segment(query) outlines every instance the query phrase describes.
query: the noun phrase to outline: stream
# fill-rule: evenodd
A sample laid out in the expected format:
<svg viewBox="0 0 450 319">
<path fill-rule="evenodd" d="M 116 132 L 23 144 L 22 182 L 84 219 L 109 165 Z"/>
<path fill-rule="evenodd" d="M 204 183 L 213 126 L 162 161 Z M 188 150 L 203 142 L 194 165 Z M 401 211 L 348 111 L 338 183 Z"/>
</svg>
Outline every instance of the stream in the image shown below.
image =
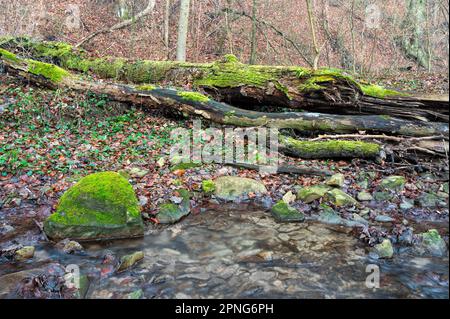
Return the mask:
<svg viewBox="0 0 450 319">
<path fill-rule="evenodd" d="M 16 234 L 0 241 L 1 245 L 15 243 L 28 244 L 33 243 L 36 248 L 34 258 L 26 262 L 17 263 L 0 258 L 0 298 L 17 298 L 17 285 L 28 277 L 38 274 L 53 265 L 77 265 L 81 273 L 89 276 L 89 284 L 83 294 L 83 298 L 129 298 L 133 296 L 141 298 L 448 298 L 448 258 L 419 257 L 413 254 L 407 248 L 397 249 L 393 259 L 383 260 L 372 257 L 368 249 L 351 234 L 351 229 L 312 222 L 298 223 L 277 223 L 269 213 L 256 209 L 229 206 L 189 216 L 177 224 L 169 227 L 150 226 L 143 239 L 125 240 L 97 243 L 82 243 L 85 249 L 83 253 L 66 254 L 52 244 L 41 240 L 38 228 L 30 222 Z M 119 273 L 114 271 L 113 266 L 104 263 L 105 257 L 115 258 L 142 250 L 145 255 L 144 259 L 129 270 Z M 366 278 L 372 273 L 365 270 L 368 265 L 373 268 L 380 268 L 380 288 L 366 288 Z M 448 231 L 448 224 L 439 225 Z"/>
</svg>

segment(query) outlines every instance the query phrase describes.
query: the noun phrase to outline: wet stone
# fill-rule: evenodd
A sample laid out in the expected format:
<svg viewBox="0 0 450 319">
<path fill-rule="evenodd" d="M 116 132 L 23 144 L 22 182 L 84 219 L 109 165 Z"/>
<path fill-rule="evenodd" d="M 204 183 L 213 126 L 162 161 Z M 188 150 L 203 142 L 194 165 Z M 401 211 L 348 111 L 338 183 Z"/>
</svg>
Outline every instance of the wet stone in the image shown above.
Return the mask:
<svg viewBox="0 0 450 319">
<path fill-rule="evenodd" d="M 390 176 L 388 177 L 383 179 L 380 185 L 381 188 L 385 190 L 398 191 L 403 191 L 404 188 L 406 183 L 406 179 L 402 176 Z"/>
<path fill-rule="evenodd" d="M 296 209 L 288 205 L 285 201 L 281 200 L 279 202 L 272 207 L 271 212 L 273 217 L 279 222 L 299 222 L 304 221 L 305 218 L 303 214 Z"/>
<path fill-rule="evenodd" d="M 375 221 L 385 223 L 392 222 L 395 220 L 391 217 L 386 215 L 378 215 L 375 217 Z"/>
<path fill-rule="evenodd" d="M 378 258 L 384 258 L 388 259 L 393 257 L 394 252 L 391 241 L 388 239 L 386 239 L 382 241 L 382 243 L 375 245 L 374 248 L 375 253 L 380 257 Z"/>
<path fill-rule="evenodd" d="M 326 185 L 313 185 L 315 186 L 304 187 L 297 190 L 297 198 L 301 200 L 306 203 L 310 203 L 318 199 L 323 197 L 331 188 L 330 186 Z"/>
<path fill-rule="evenodd" d="M 369 201 L 373 200 L 373 196 L 369 193 L 364 191 L 363 192 L 359 192 L 357 196 L 357 199 L 360 201 Z"/>
<path fill-rule="evenodd" d="M 343 191 L 339 189 L 334 189 L 326 193 L 326 198 L 330 201 L 336 206 L 340 207 L 344 206 L 348 206 L 357 205 L 358 203 L 355 199 Z"/>
<path fill-rule="evenodd" d="M 17 261 L 25 261 L 34 257 L 35 249 L 35 247 L 31 246 L 25 246 L 15 251 L 14 255 L 14 259 Z"/>
<path fill-rule="evenodd" d="M 421 234 L 418 236 L 420 236 L 422 241 L 419 247 L 419 249 L 423 250 L 426 253 L 428 253 L 435 256 L 443 256 L 447 255 L 447 247 L 444 240 L 442 238 L 437 230 L 433 229 Z"/>
<path fill-rule="evenodd" d="M 441 199 L 435 194 L 433 193 L 424 193 L 418 197 L 417 201 L 420 206 L 424 208 L 433 208 L 439 206 L 440 204 Z"/>
<path fill-rule="evenodd" d="M 390 192 L 384 192 L 378 191 L 373 194 L 374 199 L 379 202 L 388 201 L 392 200 L 394 198 L 394 194 L 393 194 Z"/>
<path fill-rule="evenodd" d="M 339 173 L 330 177 L 330 178 L 326 183 L 327 185 L 335 187 L 343 187 L 345 183 L 345 178 L 343 174 Z"/>
</svg>

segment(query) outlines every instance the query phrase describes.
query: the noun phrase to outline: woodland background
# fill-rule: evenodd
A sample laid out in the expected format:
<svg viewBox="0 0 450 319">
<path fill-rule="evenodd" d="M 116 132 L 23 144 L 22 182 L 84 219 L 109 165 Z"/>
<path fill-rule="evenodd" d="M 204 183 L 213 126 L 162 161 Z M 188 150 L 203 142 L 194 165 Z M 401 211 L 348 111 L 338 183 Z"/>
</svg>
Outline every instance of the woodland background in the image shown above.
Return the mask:
<svg viewBox="0 0 450 319">
<path fill-rule="evenodd" d="M 312 66 L 314 58 L 319 49 L 318 66 L 330 66 L 354 71 L 367 77 L 401 73 L 407 71 L 448 74 L 449 55 L 448 19 L 449 6 L 446 0 L 394 0 L 390 1 L 344 0 L 191 0 L 186 54 L 188 61 L 201 62 L 215 60 L 227 53 L 235 54 L 242 62 L 260 64 Z M 82 0 L 12 1 L 0 0 L 0 35 L 30 35 L 39 39 L 64 41 L 75 44 L 91 33 L 103 28 L 109 27 L 142 11 L 148 5 L 146 0 Z M 100 35 L 82 47 L 100 56 L 110 55 L 136 59 L 165 60 L 174 60 L 176 56 L 177 33 L 180 10 L 180 0 L 157 0 L 152 13 L 127 28 Z M 307 3 L 311 5 L 312 20 L 308 17 Z M 315 37 L 311 31 L 311 21 L 314 27 Z M 73 20 L 79 16 L 79 22 Z"/>
</svg>

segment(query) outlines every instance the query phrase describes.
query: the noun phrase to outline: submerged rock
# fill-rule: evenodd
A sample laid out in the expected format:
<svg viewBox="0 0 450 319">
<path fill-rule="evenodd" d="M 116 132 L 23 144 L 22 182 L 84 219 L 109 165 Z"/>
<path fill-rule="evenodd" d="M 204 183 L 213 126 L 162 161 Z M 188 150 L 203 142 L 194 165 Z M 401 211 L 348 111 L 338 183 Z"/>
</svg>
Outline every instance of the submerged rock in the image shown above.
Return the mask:
<svg viewBox="0 0 450 319">
<path fill-rule="evenodd" d="M 310 203 L 318 199 L 323 197 L 331 188 L 330 186 L 324 185 L 313 185 L 315 186 L 304 187 L 298 190 L 297 193 L 297 198 L 301 200 L 306 203 Z"/>
<path fill-rule="evenodd" d="M 225 200 L 235 200 L 241 197 L 246 196 L 251 193 L 258 194 L 266 194 L 267 190 L 263 183 L 252 179 L 232 176 L 223 176 L 218 178 L 214 181 L 215 189 L 215 195 L 219 198 Z"/>
<path fill-rule="evenodd" d="M 330 178 L 326 183 L 327 185 L 332 186 L 340 187 L 344 186 L 345 182 L 345 178 L 343 174 L 339 173 L 330 177 Z"/>
<path fill-rule="evenodd" d="M 447 253 L 447 247 L 444 241 L 436 229 L 432 229 L 419 235 L 422 240 L 418 249 L 425 253 L 428 253 L 435 256 L 445 256 Z"/>
<path fill-rule="evenodd" d="M 1 235 L 10 233 L 14 231 L 16 229 L 10 225 L 7 224 L 3 226 L 0 226 L 0 233 Z"/>
<path fill-rule="evenodd" d="M 97 240 L 138 237 L 143 236 L 144 228 L 140 213 L 140 207 L 133 188 L 126 179 L 116 172 L 103 172 L 86 176 L 64 193 L 59 202 L 56 212 L 47 219 L 44 224 L 44 230 L 48 237 L 57 240 L 68 238 L 75 240 Z"/>
<path fill-rule="evenodd" d="M 358 221 L 354 219 L 352 220 L 348 220 L 343 218 L 339 215 L 329 206 L 325 204 L 320 204 L 321 212 L 318 217 L 317 220 L 322 223 L 333 225 L 339 225 L 347 227 L 363 226 L 368 223 L 366 222 L 368 221 L 362 222 Z"/>
<path fill-rule="evenodd" d="M 144 294 L 144 291 L 141 289 L 135 291 L 131 293 L 129 293 L 126 297 L 126 299 L 139 299 L 143 298 Z"/>
<path fill-rule="evenodd" d="M 366 225 L 369 223 L 368 221 L 358 214 L 354 213 L 355 214 L 352 214 L 353 221 Z"/>
<path fill-rule="evenodd" d="M 141 251 L 139 251 L 132 254 L 124 256 L 120 259 L 120 262 L 117 271 L 119 272 L 124 271 L 133 266 L 144 258 L 144 253 Z"/>
<path fill-rule="evenodd" d="M 322 211 L 317 219 L 321 222 L 328 224 L 340 225 L 343 224 L 344 220 L 335 212 L 334 211 L 331 207 L 328 207 Z"/>
<path fill-rule="evenodd" d="M 326 193 L 326 198 L 332 202 L 335 205 L 339 207 L 344 206 L 355 205 L 359 203 L 354 199 L 354 198 L 347 194 L 343 191 L 339 189 L 334 189 Z"/>
<path fill-rule="evenodd" d="M 383 179 L 380 185 L 381 188 L 385 190 L 399 191 L 403 191 L 404 188 L 406 183 L 406 179 L 402 176 L 390 176 L 384 179 Z"/>
<path fill-rule="evenodd" d="M 83 247 L 78 242 L 74 241 L 65 240 L 57 244 L 62 248 L 62 249 L 64 253 L 71 254 L 78 252 L 82 252 L 83 251 Z"/>
<path fill-rule="evenodd" d="M 374 250 L 379 257 L 380 258 L 384 258 L 389 259 L 387 258 L 392 258 L 394 253 L 393 247 L 391 241 L 388 239 L 384 239 L 383 242 L 374 246 Z"/>
<path fill-rule="evenodd" d="M 31 246 L 25 246 L 15 251 L 14 255 L 14 259 L 17 261 L 24 261 L 28 259 L 30 259 L 34 257 L 35 247 Z"/>
<path fill-rule="evenodd" d="M 282 199 L 278 202 L 272 207 L 271 212 L 275 219 L 280 222 L 299 222 L 304 221 L 305 218 L 303 214 L 296 209 L 290 206 L 285 202 Z"/>
</svg>

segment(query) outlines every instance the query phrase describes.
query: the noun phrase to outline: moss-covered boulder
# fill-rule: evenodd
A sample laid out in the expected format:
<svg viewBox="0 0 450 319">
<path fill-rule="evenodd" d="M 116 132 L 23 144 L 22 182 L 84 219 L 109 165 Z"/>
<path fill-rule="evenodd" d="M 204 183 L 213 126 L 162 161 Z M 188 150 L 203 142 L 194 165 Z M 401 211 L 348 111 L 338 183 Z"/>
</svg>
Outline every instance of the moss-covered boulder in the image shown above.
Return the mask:
<svg viewBox="0 0 450 319">
<path fill-rule="evenodd" d="M 55 240 L 59 240 L 67 238 L 80 241 L 126 238 L 143 236 L 144 228 L 140 213 L 140 207 L 134 191 L 130 183 L 118 173 L 112 172 L 103 172 L 89 175 L 85 177 L 64 193 L 59 202 L 56 212 L 47 219 L 44 224 L 44 230 L 48 237 Z"/>
<path fill-rule="evenodd" d="M 390 176 L 384 179 L 383 179 L 380 185 L 381 189 L 386 190 L 399 191 L 403 191 L 404 187 L 405 187 L 406 179 L 402 176 Z"/>
<path fill-rule="evenodd" d="M 326 193 L 326 199 L 330 201 L 336 206 L 340 207 L 342 206 L 346 206 L 357 205 L 358 203 L 354 198 L 347 194 L 343 191 L 339 189 L 334 189 Z"/>
<path fill-rule="evenodd" d="M 313 186 L 305 187 L 298 189 L 297 194 L 297 198 L 301 200 L 306 203 L 310 203 L 324 196 L 331 188 L 330 186 L 324 185 L 315 185 Z"/>
<path fill-rule="evenodd" d="M 300 212 L 296 209 L 288 205 L 285 201 L 281 200 L 280 200 L 272 207 L 271 212 L 275 219 L 279 222 L 301 222 L 305 220 L 304 214 Z"/>
<path fill-rule="evenodd" d="M 218 178 L 214 181 L 215 189 L 214 193 L 216 197 L 224 200 L 228 200 L 232 201 L 249 195 L 250 193 L 257 194 L 266 194 L 267 190 L 263 183 L 252 179 L 232 176 L 223 176 Z"/>
</svg>

